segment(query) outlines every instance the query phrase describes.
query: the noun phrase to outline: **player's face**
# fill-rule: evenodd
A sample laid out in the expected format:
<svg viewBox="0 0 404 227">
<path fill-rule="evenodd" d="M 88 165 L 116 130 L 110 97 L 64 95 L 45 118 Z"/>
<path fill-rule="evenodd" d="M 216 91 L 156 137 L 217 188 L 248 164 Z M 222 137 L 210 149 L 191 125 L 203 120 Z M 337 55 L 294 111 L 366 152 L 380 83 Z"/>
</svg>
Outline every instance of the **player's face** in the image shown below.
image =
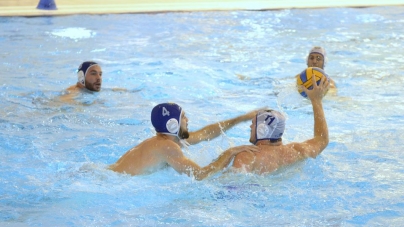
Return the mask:
<svg viewBox="0 0 404 227">
<path fill-rule="evenodd" d="M 308 58 L 308 64 L 307 62 L 308 67 L 318 67 L 322 69 L 323 69 L 324 63 L 324 58 L 321 54 L 315 53 L 311 53 Z"/>
<path fill-rule="evenodd" d="M 185 139 L 189 138 L 188 125 L 188 119 L 185 115 L 185 113 L 183 110 L 181 118 L 180 129 L 178 135 L 180 139 Z"/>
<path fill-rule="evenodd" d="M 100 66 L 98 65 L 93 65 L 87 70 L 85 78 L 85 85 L 88 90 L 95 91 L 100 91 L 102 83 L 102 71 Z"/>
</svg>

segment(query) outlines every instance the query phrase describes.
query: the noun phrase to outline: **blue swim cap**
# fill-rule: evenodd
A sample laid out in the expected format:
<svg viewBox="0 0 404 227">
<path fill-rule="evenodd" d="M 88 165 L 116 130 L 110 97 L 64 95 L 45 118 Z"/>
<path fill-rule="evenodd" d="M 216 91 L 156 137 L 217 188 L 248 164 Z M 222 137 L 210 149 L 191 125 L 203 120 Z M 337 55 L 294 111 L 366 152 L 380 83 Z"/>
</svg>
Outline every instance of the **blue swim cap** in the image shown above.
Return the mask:
<svg viewBox="0 0 404 227">
<path fill-rule="evenodd" d="M 180 127 L 182 108 L 178 105 L 174 103 L 161 103 L 163 104 L 159 104 L 152 109 L 151 116 L 151 120 L 152 124 L 157 132 L 165 134 L 173 135 L 178 136 L 178 134 Z"/>
<path fill-rule="evenodd" d="M 256 140 L 254 144 L 256 144 L 257 141 L 261 140 L 265 140 L 276 141 L 280 138 L 281 138 L 284 132 L 285 128 L 285 118 L 280 112 L 273 110 L 265 110 L 263 111 L 259 111 L 256 116 Z"/>
<path fill-rule="evenodd" d="M 85 79 L 86 73 L 89 68 L 94 65 L 98 65 L 98 63 L 91 61 L 85 61 L 79 66 L 77 74 L 78 78 L 78 82 L 82 84 L 84 87 L 85 83 Z"/>
</svg>

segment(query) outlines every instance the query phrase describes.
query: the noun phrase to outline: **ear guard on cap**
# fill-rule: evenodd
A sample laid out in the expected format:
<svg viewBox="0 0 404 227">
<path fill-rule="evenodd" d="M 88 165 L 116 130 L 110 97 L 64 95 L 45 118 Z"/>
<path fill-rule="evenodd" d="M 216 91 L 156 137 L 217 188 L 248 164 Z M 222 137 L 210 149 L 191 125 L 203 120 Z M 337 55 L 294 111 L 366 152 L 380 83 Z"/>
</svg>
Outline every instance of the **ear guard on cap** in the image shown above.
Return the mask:
<svg viewBox="0 0 404 227">
<path fill-rule="evenodd" d="M 94 65 L 98 65 L 98 63 L 91 61 L 86 61 L 82 63 L 81 63 L 78 69 L 77 73 L 78 79 L 78 83 L 83 84 L 81 85 L 85 86 L 85 76 L 88 69 Z"/>
<path fill-rule="evenodd" d="M 168 120 L 166 124 L 167 131 L 171 133 L 177 133 L 179 129 L 179 124 L 177 120 L 178 119 L 172 118 Z"/>
<path fill-rule="evenodd" d="M 78 78 L 78 82 L 84 86 L 85 86 L 85 76 L 83 71 L 81 69 L 80 72 L 79 70 L 77 74 Z"/>
<path fill-rule="evenodd" d="M 266 124 L 264 123 L 260 123 L 257 127 L 257 139 L 259 139 L 266 138 L 269 132 L 269 130 Z"/>
</svg>

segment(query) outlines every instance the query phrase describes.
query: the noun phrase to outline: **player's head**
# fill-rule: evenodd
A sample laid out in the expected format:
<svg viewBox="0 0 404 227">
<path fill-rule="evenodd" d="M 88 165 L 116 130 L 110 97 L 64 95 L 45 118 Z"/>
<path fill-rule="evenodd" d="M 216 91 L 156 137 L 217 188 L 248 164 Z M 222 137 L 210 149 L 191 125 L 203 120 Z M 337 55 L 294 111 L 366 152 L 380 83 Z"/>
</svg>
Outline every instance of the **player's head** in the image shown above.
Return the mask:
<svg viewBox="0 0 404 227">
<path fill-rule="evenodd" d="M 310 51 L 307 57 L 306 62 L 308 67 L 318 67 L 322 69 L 324 69 L 325 66 L 327 62 L 327 55 L 325 50 L 323 47 L 315 46 Z"/>
<path fill-rule="evenodd" d="M 285 129 L 285 118 L 280 112 L 273 110 L 265 110 L 257 112 L 256 117 L 252 120 L 251 131 L 250 142 L 254 144 L 261 140 L 268 140 L 271 142 L 276 142 L 281 141 L 281 139 Z"/>
<path fill-rule="evenodd" d="M 189 133 L 187 127 L 187 119 L 184 112 L 180 106 L 174 103 L 162 103 L 157 105 L 152 109 L 151 116 L 151 120 L 156 132 L 165 134 L 174 135 L 181 139 L 185 139 L 189 137 Z"/>
<path fill-rule="evenodd" d="M 99 64 L 93 61 L 85 61 L 79 66 L 77 74 L 78 78 L 78 83 L 85 87 L 89 90 L 94 91 L 100 91 L 102 83 L 102 70 Z"/>
</svg>

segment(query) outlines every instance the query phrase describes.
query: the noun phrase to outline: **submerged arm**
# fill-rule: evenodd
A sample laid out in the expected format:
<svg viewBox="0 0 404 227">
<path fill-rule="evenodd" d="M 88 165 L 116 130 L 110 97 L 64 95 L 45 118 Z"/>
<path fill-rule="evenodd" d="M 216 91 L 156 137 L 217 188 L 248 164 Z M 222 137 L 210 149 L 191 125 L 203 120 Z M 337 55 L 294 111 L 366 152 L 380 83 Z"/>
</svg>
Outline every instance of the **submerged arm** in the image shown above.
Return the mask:
<svg viewBox="0 0 404 227">
<path fill-rule="evenodd" d="M 79 89 L 78 85 L 73 85 L 66 89 L 66 93 L 60 96 L 59 99 L 60 101 L 72 104 L 77 102 L 73 99 L 79 94 Z"/>
</svg>

